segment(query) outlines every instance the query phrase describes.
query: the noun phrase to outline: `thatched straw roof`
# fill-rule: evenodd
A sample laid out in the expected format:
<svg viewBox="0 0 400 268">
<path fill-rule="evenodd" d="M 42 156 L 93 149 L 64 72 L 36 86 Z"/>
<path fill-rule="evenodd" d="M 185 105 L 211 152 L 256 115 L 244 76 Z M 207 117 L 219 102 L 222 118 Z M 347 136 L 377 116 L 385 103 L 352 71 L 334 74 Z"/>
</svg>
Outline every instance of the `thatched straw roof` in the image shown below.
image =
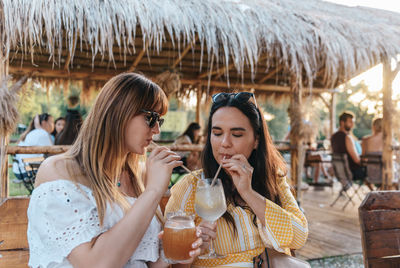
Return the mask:
<svg viewBox="0 0 400 268">
<path fill-rule="evenodd" d="M 267 1 L 253 0 L 165 0 L 161 1 L 151 0 L 30 0 L 0 0 L 0 12 L 1 35 L 5 56 L 9 61 L 10 73 L 21 74 L 36 71 L 36 76 L 48 79 L 80 79 L 90 81 L 106 80 L 117 73 L 135 70 L 154 77 L 166 70 L 173 70 L 181 74 L 183 84 L 201 84 L 222 88 L 227 87 L 227 80 L 230 87 L 252 88 L 271 91 L 288 91 L 291 76 L 301 80 L 305 86 L 312 85 L 317 88 L 332 88 L 380 62 L 383 57 L 396 55 L 400 49 L 400 19 L 398 14 L 365 8 L 346 7 L 316 0 L 271 0 Z"/>
</svg>

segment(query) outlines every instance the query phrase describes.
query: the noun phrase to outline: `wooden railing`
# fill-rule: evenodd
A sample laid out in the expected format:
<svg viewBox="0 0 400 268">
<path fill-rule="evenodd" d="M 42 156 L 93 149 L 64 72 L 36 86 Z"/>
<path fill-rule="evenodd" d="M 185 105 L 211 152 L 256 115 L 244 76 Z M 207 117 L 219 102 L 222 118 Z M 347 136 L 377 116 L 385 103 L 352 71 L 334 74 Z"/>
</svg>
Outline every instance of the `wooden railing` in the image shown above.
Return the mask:
<svg viewBox="0 0 400 268">
<path fill-rule="evenodd" d="M 57 145 L 53 146 L 7 146 L 6 149 L 7 154 L 11 155 L 20 154 L 43 154 L 50 155 L 63 153 L 67 151 L 71 146 L 67 145 Z M 194 144 L 192 145 L 164 145 L 174 151 L 194 151 L 199 152 L 203 150 L 203 145 Z M 0 202 L 8 197 L 8 192 L 7 188 L 8 180 L 8 174 L 5 174 L 0 180 L 2 192 L 0 195 Z M 280 143 L 275 147 L 281 151 L 290 151 L 291 149 L 289 144 L 285 143 Z M 151 145 L 146 149 L 151 152 L 154 147 L 155 146 Z"/>
<path fill-rule="evenodd" d="M 11 155 L 20 154 L 43 154 L 50 155 L 63 153 L 67 151 L 71 146 L 61 145 L 54 146 L 7 146 L 6 150 L 7 154 Z M 199 145 L 194 145 L 167 145 L 167 147 L 174 151 L 203 151 L 203 145 Z M 0 180 L 2 192 L 0 194 L 0 202 L 8 197 L 8 174 L 6 173 Z M 152 151 L 154 147 L 153 145 L 148 146 L 148 151 Z"/>
<path fill-rule="evenodd" d="M 7 154 L 58 154 L 66 152 L 71 146 L 67 145 L 56 145 L 54 146 L 7 146 Z M 202 151 L 203 147 L 203 145 L 199 145 L 195 144 L 197 145 L 166 145 L 166 148 L 167 147 L 174 151 Z M 153 147 L 155 146 L 151 145 L 148 147 L 148 151 L 152 151 Z"/>
</svg>

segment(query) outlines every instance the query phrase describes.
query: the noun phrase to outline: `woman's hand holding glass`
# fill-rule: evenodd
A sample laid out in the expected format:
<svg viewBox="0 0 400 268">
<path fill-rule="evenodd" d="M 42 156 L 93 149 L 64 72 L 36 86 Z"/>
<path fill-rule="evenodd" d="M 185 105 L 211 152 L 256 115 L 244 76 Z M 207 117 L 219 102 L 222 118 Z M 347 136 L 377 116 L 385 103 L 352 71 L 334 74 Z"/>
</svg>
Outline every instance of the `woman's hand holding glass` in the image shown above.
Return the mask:
<svg viewBox="0 0 400 268">
<path fill-rule="evenodd" d="M 252 190 L 251 182 L 252 182 L 253 167 L 249 164 L 245 156 L 241 154 L 237 154 L 228 159 L 222 159 L 222 166 L 232 178 L 234 184 L 240 195 L 242 195 Z"/>
<path fill-rule="evenodd" d="M 190 259 L 184 261 L 180 261 L 177 263 L 186 264 L 190 264 L 201 254 L 201 250 L 204 246 L 203 239 L 202 241 L 201 235 L 202 237 L 201 229 L 197 227 L 196 230 L 196 236 L 199 238 L 194 242 L 192 244 L 192 249 L 189 253 Z M 164 231 L 161 231 L 158 236 L 159 239 L 162 240 L 164 233 Z"/>
<path fill-rule="evenodd" d="M 181 157 L 166 147 L 160 146 L 154 148 L 147 159 L 146 164 L 146 179 L 145 181 L 146 189 L 150 189 L 163 192 L 161 193 L 163 194 L 167 188 L 170 181 L 171 176 L 173 168 L 182 165 Z"/>
<path fill-rule="evenodd" d="M 214 222 L 202 221 L 198 226 L 198 227 L 201 231 L 201 237 L 203 242 L 201 246 L 202 252 L 205 250 L 209 249 L 211 241 L 216 238 L 216 232 L 217 224 Z"/>
</svg>

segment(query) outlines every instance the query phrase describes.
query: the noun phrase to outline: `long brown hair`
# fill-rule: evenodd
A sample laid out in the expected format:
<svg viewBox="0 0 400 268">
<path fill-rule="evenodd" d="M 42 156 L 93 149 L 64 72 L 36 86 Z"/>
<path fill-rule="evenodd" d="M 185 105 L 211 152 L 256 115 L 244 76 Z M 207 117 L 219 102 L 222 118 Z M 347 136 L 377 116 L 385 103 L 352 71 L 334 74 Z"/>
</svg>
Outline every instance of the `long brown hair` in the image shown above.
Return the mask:
<svg viewBox="0 0 400 268">
<path fill-rule="evenodd" d="M 125 137 L 125 130 L 129 121 L 135 116 L 139 114 L 141 109 L 156 110 L 161 114 L 165 114 L 168 108 L 167 97 L 159 86 L 143 76 L 135 73 L 123 73 L 112 78 L 103 87 L 82 126 L 78 136 L 71 148 L 65 155 L 78 164 L 81 172 L 92 191 L 95 198 L 101 226 L 103 222 L 107 203 L 118 203 L 125 211 L 130 207 L 124 195 L 118 189 L 117 180 L 123 170 L 128 172 L 135 195 L 139 196 L 143 190 L 143 185 L 140 177 L 139 162 L 140 155 L 130 152 L 126 154 Z"/>
<path fill-rule="evenodd" d="M 286 172 L 286 166 L 282 157 L 274 145 L 271 137 L 269 133 L 267 125 L 264 119 L 262 111 L 253 103 L 250 101 L 243 102 L 232 95 L 214 103 L 211 108 L 209 118 L 206 143 L 202 153 L 202 164 L 204 171 L 206 177 L 213 177 L 219 166 L 213 155 L 211 143 L 212 118 L 215 112 L 222 107 L 233 107 L 238 109 L 248 118 L 253 129 L 256 138 L 258 138 L 258 144 L 257 148 L 253 150 L 248 160 L 249 164 L 254 168 L 251 185 L 253 189 L 261 195 L 281 206 L 279 196 L 280 190 L 278 186 L 278 177 L 283 176 Z M 223 185 L 225 196 L 228 202 L 240 207 L 242 205 L 236 201 L 240 200 L 240 196 L 234 185 L 232 180 L 226 172 L 222 169 L 219 176 Z M 236 232 L 236 227 L 232 216 L 227 212 L 222 216 L 233 228 Z M 247 206 L 243 207 L 247 209 L 251 209 Z M 255 216 L 253 221 L 255 224 Z"/>
</svg>

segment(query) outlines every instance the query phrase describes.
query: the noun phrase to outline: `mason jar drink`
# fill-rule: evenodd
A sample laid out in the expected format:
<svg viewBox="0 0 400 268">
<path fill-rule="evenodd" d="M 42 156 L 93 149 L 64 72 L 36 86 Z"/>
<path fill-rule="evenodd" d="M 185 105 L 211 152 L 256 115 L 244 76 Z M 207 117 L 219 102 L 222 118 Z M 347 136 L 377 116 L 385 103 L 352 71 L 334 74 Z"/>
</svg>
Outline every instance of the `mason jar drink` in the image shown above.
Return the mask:
<svg viewBox="0 0 400 268">
<path fill-rule="evenodd" d="M 192 216 L 185 215 L 183 212 L 178 212 L 174 213 L 167 213 L 167 220 L 164 226 L 163 242 L 163 246 L 165 257 L 172 261 L 182 261 L 191 259 L 189 253 L 192 249 L 192 244 L 197 240 L 195 224 Z"/>
</svg>

